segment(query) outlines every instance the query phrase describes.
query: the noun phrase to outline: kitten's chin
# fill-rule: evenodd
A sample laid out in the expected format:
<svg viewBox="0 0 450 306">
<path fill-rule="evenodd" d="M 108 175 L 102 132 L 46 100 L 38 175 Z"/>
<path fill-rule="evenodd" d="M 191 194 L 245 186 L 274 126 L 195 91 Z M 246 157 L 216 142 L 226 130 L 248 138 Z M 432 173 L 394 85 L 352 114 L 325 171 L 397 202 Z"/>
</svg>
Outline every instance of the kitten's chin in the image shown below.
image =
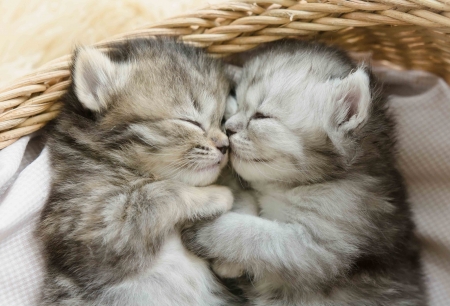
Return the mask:
<svg viewBox="0 0 450 306">
<path fill-rule="evenodd" d="M 218 156 L 218 159 L 210 159 L 204 162 L 198 161 L 194 164 L 188 164 L 182 167 L 175 168 L 171 165 L 176 162 L 161 163 L 157 164 L 155 163 L 149 172 L 153 174 L 158 180 L 172 180 L 181 182 L 191 186 L 206 186 L 215 182 L 218 178 L 222 169 L 224 168 L 228 161 L 228 156 Z"/>
<path fill-rule="evenodd" d="M 194 170 L 186 170 L 178 172 L 178 173 L 174 179 L 178 180 L 189 185 L 196 186 L 206 186 L 214 183 L 217 179 L 220 173 L 222 166 L 218 164 L 217 165 L 207 166 L 203 168 L 198 168 Z"/>
<path fill-rule="evenodd" d="M 283 169 L 277 162 L 273 160 L 255 161 L 251 161 L 240 158 L 233 154 L 232 153 L 230 160 L 233 167 L 236 172 L 245 180 L 249 182 L 262 182 L 285 181 L 290 181 L 293 176 L 294 178 L 295 174 L 294 169 Z"/>
</svg>

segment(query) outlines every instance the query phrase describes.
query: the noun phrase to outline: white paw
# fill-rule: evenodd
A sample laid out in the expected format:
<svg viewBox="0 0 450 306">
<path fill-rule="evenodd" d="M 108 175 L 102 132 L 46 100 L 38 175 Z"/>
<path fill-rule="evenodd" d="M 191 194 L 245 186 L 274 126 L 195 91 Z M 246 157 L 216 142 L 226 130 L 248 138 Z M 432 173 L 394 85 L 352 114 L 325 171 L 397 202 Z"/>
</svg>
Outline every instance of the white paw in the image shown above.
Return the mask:
<svg viewBox="0 0 450 306">
<path fill-rule="evenodd" d="M 222 278 L 235 278 L 239 277 L 243 275 L 244 271 L 243 267 L 239 264 L 233 263 L 221 263 L 217 261 L 216 261 L 212 264 L 212 268 L 215 273 Z"/>
<path fill-rule="evenodd" d="M 229 188 L 222 186 L 212 185 L 204 188 L 208 188 L 208 191 L 212 194 L 214 199 L 215 199 L 214 203 L 209 204 L 212 205 L 220 212 L 224 212 L 229 211 L 232 207 L 234 200 L 233 194 Z"/>
</svg>

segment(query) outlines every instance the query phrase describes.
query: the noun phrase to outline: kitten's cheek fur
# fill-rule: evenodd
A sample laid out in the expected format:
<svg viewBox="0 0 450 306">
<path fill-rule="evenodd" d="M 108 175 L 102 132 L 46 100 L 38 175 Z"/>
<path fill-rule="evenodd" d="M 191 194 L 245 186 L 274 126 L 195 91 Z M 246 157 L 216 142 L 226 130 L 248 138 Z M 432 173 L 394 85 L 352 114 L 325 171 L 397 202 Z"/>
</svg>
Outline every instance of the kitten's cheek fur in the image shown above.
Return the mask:
<svg viewBox="0 0 450 306">
<path fill-rule="evenodd" d="M 203 171 L 201 172 L 193 171 L 189 174 L 184 176 L 186 183 L 191 184 L 195 186 L 200 186 L 200 187 L 209 185 L 216 181 L 220 173 L 221 168 L 219 167 L 215 167 L 215 168 L 208 170 Z"/>
<path fill-rule="evenodd" d="M 178 178 L 176 178 L 189 185 L 196 186 L 200 187 L 209 185 L 216 181 L 221 171 L 226 165 L 228 161 L 228 154 L 224 155 L 217 166 L 198 171 L 194 170 L 186 170 L 186 172 L 179 171 Z"/>
<path fill-rule="evenodd" d="M 192 177 L 196 177 L 195 180 L 197 180 L 197 186 L 206 186 L 211 184 L 216 181 L 221 171 L 227 163 L 227 159 L 225 158 L 224 158 L 217 167 L 215 167 L 211 169 L 205 171 L 197 172 L 192 173 Z"/>
</svg>

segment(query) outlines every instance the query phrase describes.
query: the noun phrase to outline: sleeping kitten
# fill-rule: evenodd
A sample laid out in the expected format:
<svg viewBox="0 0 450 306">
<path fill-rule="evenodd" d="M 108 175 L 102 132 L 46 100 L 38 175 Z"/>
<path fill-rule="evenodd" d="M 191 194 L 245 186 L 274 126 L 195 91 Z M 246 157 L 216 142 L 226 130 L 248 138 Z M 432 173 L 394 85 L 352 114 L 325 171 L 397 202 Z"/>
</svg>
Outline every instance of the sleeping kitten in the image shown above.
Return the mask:
<svg viewBox="0 0 450 306">
<path fill-rule="evenodd" d="M 245 64 L 237 90 L 238 112 L 225 123 L 231 149 L 230 160 L 236 172 L 249 182 L 256 192 L 258 209 L 253 209 L 250 201 L 248 211 L 254 211 L 254 215 L 229 212 L 210 222 L 190 228 L 182 234 L 187 246 L 202 256 L 213 259 L 215 271 L 223 277 L 237 277 L 244 272 L 249 279 L 242 287 L 250 305 L 355 305 L 426 305 L 417 242 L 413 233 L 414 228 L 401 176 L 398 172 L 394 158 L 394 126 L 386 109 L 386 103 L 376 86 L 371 74 L 364 66 L 355 66 L 344 52 L 318 44 L 293 41 L 285 41 L 281 43 L 270 44 Z"/>
<path fill-rule="evenodd" d="M 75 56 L 72 78 L 73 83 L 63 100 L 66 106 L 51 127 L 48 145 L 50 149 L 53 169 L 53 181 L 50 197 L 42 214 L 38 233 L 44 243 L 47 271 L 41 305 L 204 305 L 232 305 L 235 301 L 210 271 L 208 263 L 192 254 L 182 246 L 179 232 L 183 226 L 194 221 L 217 216 L 231 208 L 233 198 L 229 188 L 218 186 L 197 187 L 213 183 L 227 162 L 228 139 L 220 127 L 230 86 L 221 63 L 208 57 L 199 50 L 168 40 L 135 40 L 112 46 L 108 56 L 93 48 L 79 49 Z"/>
</svg>

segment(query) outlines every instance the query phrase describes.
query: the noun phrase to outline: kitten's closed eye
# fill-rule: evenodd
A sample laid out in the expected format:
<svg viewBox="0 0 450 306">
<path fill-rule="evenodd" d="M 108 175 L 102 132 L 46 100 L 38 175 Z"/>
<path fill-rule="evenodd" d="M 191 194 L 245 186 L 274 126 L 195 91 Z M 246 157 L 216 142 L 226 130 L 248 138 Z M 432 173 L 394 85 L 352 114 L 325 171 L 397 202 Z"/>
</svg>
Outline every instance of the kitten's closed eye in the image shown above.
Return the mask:
<svg viewBox="0 0 450 306">
<path fill-rule="evenodd" d="M 195 121 L 188 119 L 178 119 L 185 122 L 187 122 L 198 127 L 204 131 L 205 131 L 201 124 Z"/>
<path fill-rule="evenodd" d="M 252 119 L 267 119 L 272 117 L 263 114 L 259 112 L 255 113 L 251 118 Z"/>
</svg>

